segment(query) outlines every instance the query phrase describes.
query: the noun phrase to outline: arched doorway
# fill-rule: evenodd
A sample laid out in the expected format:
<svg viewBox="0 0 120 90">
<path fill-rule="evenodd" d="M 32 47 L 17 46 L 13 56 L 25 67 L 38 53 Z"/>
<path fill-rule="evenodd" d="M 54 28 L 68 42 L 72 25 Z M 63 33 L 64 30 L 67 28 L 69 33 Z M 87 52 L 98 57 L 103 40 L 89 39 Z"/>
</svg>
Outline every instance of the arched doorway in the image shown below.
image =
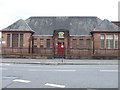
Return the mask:
<svg viewBox="0 0 120 90">
<path fill-rule="evenodd" d="M 69 30 L 61 29 L 56 29 L 58 30 L 54 30 L 53 36 L 53 40 L 54 52 L 54 58 L 65 58 L 67 54 L 67 49 L 69 45 Z"/>
</svg>

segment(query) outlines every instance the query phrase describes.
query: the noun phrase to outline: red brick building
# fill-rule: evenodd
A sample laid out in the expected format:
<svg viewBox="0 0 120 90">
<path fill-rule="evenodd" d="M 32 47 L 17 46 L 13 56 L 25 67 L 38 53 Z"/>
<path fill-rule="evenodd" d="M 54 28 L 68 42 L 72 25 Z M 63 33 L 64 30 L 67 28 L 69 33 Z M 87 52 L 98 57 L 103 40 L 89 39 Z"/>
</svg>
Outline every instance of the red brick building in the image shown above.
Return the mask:
<svg viewBox="0 0 120 90">
<path fill-rule="evenodd" d="M 118 38 L 120 37 L 120 32 L 117 25 L 107 20 L 102 20 L 97 17 L 31 17 L 23 21 L 22 19 L 21 19 L 4 29 L 2 29 L 2 53 L 4 57 L 17 57 L 15 56 L 21 57 L 42 58 L 55 58 L 59 57 L 68 58 L 118 58 L 119 50 L 118 48 L 119 46 L 118 42 L 120 42 Z"/>
</svg>

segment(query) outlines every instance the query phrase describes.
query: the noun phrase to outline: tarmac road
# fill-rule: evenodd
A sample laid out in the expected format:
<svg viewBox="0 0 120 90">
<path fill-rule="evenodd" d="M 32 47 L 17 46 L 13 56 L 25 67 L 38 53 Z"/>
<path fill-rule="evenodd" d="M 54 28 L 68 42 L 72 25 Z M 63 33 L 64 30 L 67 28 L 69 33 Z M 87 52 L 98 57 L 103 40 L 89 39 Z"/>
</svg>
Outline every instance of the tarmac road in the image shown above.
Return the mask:
<svg viewBox="0 0 120 90">
<path fill-rule="evenodd" d="M 6 63 L 2 63 L 0 68 L 2 71 L 2 87 L 5 88 L 118 88 L 118 65 L 48 65 L 30 64 L 20 64 Z"/>
</svg>

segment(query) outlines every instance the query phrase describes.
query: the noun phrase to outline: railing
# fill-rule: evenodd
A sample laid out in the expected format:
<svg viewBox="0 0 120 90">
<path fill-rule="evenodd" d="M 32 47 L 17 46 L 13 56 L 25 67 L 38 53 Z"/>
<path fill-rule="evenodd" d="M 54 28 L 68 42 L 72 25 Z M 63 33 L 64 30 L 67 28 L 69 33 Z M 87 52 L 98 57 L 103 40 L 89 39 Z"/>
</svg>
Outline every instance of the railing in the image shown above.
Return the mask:
<svg viewBox="0 0 120 90">
<path fill-rule="evenodd" d="M 92 57 L 96 57 L 103 56 L 101 57 L 107 56 L 111 56 L 109 57 L 113 56 L 113 57 L 115 56 L 116 57 L 120 55 L 119 52 L 120 54 L 120 50 L 118 49 L 88 49 L 84 48 L 86 49 L 74 48 L 66 48 L 65 47 L 64 52 L 62 56 L 59 56 L 57 53 L 57 49 L 53 48 L 55 49 L 51 48 L 33 48 L 35 49 L 29 48 L 2 48 L 1 51 L 3 56 L 14 55 L 12 56 L 25 57 L 30 57 L 37 58 L 35 57 L 40 58 L 40 57 L 47 58 L 61 57 L 70 58 L 75 58 L 88 57 L 88 58 Z"/>
<path fill-rule="evenodd" d="M 53 56 L 53 49 L 51 48 L 33 48 L 35 49 L 29 48 L 3 48 L 1 49 L 2 53 L 2 56 L 5 57 L 21 57 L 30 58 L 28 57 L 33 58 L 52 58 Z"/>
</svg>

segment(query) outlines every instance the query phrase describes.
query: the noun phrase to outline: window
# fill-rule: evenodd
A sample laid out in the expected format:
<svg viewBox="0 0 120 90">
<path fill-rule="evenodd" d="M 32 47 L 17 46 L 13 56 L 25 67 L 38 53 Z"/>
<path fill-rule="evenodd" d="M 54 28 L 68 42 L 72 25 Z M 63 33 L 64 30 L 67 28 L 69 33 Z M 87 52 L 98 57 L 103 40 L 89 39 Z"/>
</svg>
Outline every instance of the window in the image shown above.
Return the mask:
<svg viewBox="0 0 120 90">
<path fill-rule="evenodd" d="M 37 49 L 37 45 L 34 45 L 33 48 L 36 49 Z"/>
<path fill-rule="evenodd" d="M 84 40 L 82 39 L 79 40 L 80 44 L 80 48 L 83 48 L 84 44 Z"/>
<path fill-rule="evenodd" d="M 106 40 L 105 40 L 104 36 L 105 38 L 104 34 L 101 34 L 101 48 L 105 48 L 104 44 L 105 46 L 104 41 L 106 41 L 106 47 L 108 49 L 113 49 L 113 48 L 117 49 L 118 47 L 118 34 L 114 34 L 114 38 L 113 40 L 113 35 L 112 34 L 110 35 L 111 34 L 106 34 Z"/>
<path fill-rule="evenodd" d="M 20 34 L 20 48 L 23 48 L 23 34 Z"/>
<path fill-rule="evenodd" d="M 46 44 L 47 48 L 50 48 L 50 39 L 47 39 Z"/>
<path fill-rule="evenodd" d="M 10 34 L 7 34 L 7 47 L 10 47 Z"/>
<path fill-rule="evenodd" d="M 72 41 L 72 48 L 77 48 L 77 41 L 78 40 L 74 39 Z"/>
<path fill-rule="evenodd" d="M 112 49 L 113 47 L 113 35 L 106 35 L 106 48 L 108 49 Z"/>
<path fill-rule="evenodd" d="M 23 47 L 23 34 L 22 33 L 13 33 L 13 34 L 7 34 L 7 47 L 10 47 L 10 43 L 12 43 L 12 48 L 18 48 L 19 46 L 21 48 Z M 12 35 L 12 38 L 11 38 L 11 35 Z M 12 42 L 11 42 L 11 39 L 12 39 Z M 19 43 L 19 45 L 18 44 Z"/>
<path fill-rule="evenodd" d="M 101 42 L 101 47 L 103 50 L 104 46 L 104 34 L 101 34 L 101 38 L 100 36 Z"/>
<path fill-rule="evenodd" d="M 114 37 L 114 48 L 117 49 L 118 47 L 118 34 L 115 34 Z"/>
<path fill-rule="evenodd" d="M 37 41 L 37 38 L 34 38 L 34 43 L 38 42 Z"/>
<path fill-rule="evenodd" d="M 12 34 L 12 47 L 14 48 L 18 48 L 18 34 Z"/>
<path fill-rule="evenodd" d="M 44 46 L 44 39 L 40 39 L 40 48 L 43 48 Z"/>
<path fill-rule="evenodd" d="M 86 47 L 89 49 L 91 45 L 91 43 L 90 39 L 87 39 L 86 42 Z"/>
</svg>

